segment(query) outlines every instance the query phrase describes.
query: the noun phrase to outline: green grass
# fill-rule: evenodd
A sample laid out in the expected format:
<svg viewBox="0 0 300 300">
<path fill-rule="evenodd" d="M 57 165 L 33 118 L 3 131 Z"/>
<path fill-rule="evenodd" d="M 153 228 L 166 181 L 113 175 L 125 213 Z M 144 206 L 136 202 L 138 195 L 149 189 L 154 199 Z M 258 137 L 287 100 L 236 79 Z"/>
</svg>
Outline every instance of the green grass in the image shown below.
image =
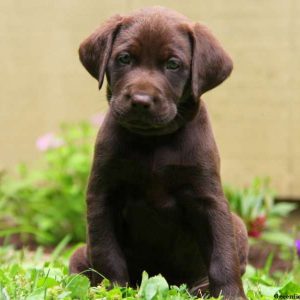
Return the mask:
<svg viewBox="0 0 300 300">
<path fill-rule="evenodd" d="M 68 239 L 64 239 L 51 254 L 46 254 L 42 248 L 38 248 L 35 252 L 31 252 L 25 249 L 17 251 L 10 246 L 4 246 L 0 248 L 0 299 L 15 299 L 19 300 L 24 299 L 31 300 L 48 299 L 63 299 L 67 300 L 72 299 L 142 299 L 151 300 L 168 299 L 172 300 L 189 299 L 193 298 L 188 292 L 185 285 L 179 287 L 169 286 L 165 279 L 160 275 L 149 278 L 145 272 L 143 275 L 143 279 L 139 289 L 116 287 L 108 289 L 109 284 L 106 279 L 99 287 L 91 287 L 87 278 L 81 275 L 68 275 L 68 259 L 74 248 L 65 250 L 65 245 Z M 272 256 L 271 254 L 263 270 L 257 270 L 248 265 L 247 271 L 243 278 L 244 289 L 249 299 L 274 299 L 274 295 L 300 295 L 300 266 L 298 258 L 295 257 L 293 270 L 289 273 L 276 273 L 271 276 L 269 272 L 272 261 Z M 207 295 L 202 298 L 211 299 Z M 218 299 L 222 299 L 221 295 Z"/>
</svg>

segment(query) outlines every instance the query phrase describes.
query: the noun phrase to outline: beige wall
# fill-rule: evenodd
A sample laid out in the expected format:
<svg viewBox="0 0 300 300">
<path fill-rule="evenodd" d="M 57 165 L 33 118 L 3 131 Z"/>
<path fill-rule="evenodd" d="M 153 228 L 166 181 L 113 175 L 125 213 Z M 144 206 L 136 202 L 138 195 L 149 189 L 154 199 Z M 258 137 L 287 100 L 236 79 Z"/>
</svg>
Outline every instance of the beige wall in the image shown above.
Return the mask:
<svg viewBox="0 0 300 300">
<path fill-rule="evenodd" d="M 79 43 L 100 23 L 114 13 L 124 13 L 136 8 L 157 4 L 176 9 L 194 20 L 201 20 L 212 29 L 232 56 L 235 63 L 235 69 L 230 79 L 223 85 L 205 95 L 212 119 L 222 158 L 222 170 L 224 181 L 240 185 L 246 184 L 255 176 L 269 175 L 281 196 L 300 198 L 300 16 L 300 0 L 198 0 L 178 1 L 91 0 L 87 1 L 71 0 L 0 0 L 0 39 L 1 43 L 0 102 L 0 168 L 9 167 L 20 161 L 30 161 L 38 155 L 34 144 L 37 137 L 46 132 L 55 130 L 61 122 L 85 119 L 97 112 L 105 109 L 104 93 L 97 90 L 97 82 L 87 74 L 78 61 L 77 50 Z"/>
</svg>

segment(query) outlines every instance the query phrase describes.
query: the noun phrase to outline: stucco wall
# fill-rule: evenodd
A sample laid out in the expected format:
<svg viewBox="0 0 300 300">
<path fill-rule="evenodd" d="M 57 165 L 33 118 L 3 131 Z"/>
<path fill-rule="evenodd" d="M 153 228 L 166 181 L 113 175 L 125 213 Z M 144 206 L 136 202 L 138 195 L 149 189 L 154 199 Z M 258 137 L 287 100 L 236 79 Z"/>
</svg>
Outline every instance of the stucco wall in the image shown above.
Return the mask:
<svg viewBox="0 0 300 300">
<path fill-rule="evenodd" d="M 117 13 L 124 13 L 143 6 L 162 5 L 178 10 L 192 19 L 201 21 L 207 24 L 221 41 L 233 58 L 235 67 L 232 77 L 221 86 L 205 95 L 211 116 L 222 159 L 222 170 L 224 181 L 239 185 L 247 184 L 255 176 L 269 175 L 279 194 L 284 197 L 300 197 L 300 17 L 300 0 L 230 0 L 226 1 L 210 0 L 167 1 L 101 0 L 64 0 L 58 1 L 42 0 L 1 0 L 0 5 L 1 70 L 0 75 L 0 169 L 12 166 L 19 161 L 31 161 L 38 155 L 35 146 L 36 138 L 46 132 L 55 130 L 61 122 L 86 119 L 97 112 L 105 110 L 104 91 L 98 91 L 97 84 L 80 65 L 77 54 L 78 45 L 88 34 L 110 15 Z"/>
</svg>

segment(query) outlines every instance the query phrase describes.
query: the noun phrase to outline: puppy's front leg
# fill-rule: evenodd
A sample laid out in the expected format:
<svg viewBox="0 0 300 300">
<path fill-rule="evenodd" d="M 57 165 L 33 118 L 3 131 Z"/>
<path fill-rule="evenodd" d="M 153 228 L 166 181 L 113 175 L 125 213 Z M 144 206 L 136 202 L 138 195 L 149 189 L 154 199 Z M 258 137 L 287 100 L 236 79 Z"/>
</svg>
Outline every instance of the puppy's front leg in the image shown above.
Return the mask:
<svg viewBox="0 0 300 300">
<path fill-rule="evenodd" d="M 222 293 L 226 299 L 246 299 L 242 285 L 239 263 L 236 246 L 236 242 L 231 214 L 229 211 L 228 204 L 220 188 L 216 188 L 213 192 L 203 191 L 203 190 L 196 192 L 197 196 L 189 197 L 189 201 L 185 201 L 189 212 L 189 218 L 198 240 L 207 266 L 209 281 L 209 288 L 212 296 L 217 297 Z M 213 185 L 207 183 L 201 186 L 205 188 Z"/>
<path fill-rule="evenodd" d="M 113 283 L 116 283 L 124 287 L 129 280 L 127 265 L 124 256 L 117 240 L 113 220 L 112 207 L 113 203 L 109 203 L 107 195 L 102 185 L 99 167 L 99 163 L 94 163 L 89 182 L 87 193 L 87 208 L 88 230 L 88 256 L 91 266 L 102 275 L 107 278 Z M 100 283 L 103 278 L 93 271 L 92 280 L 92 285 L 96 285 Z"/>
<path fill-rule="evenodd" d="M 206 257 L 208 265 L 208 273 L 210 285 L 210 291 L 213 297 L 217 297 L 222 291 L 222 293 L 226 299 L 246 299 L 243 289 L 240 272 L 239 261 L 237 253 L 236 242 L 232 220 L 228 207 L 227 201 L 223 195 L 219 195 L 218 197 L 208 200 L 209 204 L 205 212 L 207 216 L 208 226 L 210 234 L 208 247 L 206 249 Z"/>
</svg>

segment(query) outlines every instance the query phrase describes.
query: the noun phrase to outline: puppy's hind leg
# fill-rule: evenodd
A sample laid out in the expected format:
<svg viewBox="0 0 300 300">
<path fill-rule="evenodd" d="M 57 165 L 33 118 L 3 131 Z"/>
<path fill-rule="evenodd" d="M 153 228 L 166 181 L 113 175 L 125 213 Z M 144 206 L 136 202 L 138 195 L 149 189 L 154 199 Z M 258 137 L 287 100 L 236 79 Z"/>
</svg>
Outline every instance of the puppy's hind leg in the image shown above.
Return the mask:
<svg viewBox="0 0 300 300">
<path fill-rule="evenodd" d="M 79 248 L 72 254 L 72 255 L 70 259 L 69 268 L 69 272 L 72 274 L 78 274 L 80 273 L 88 277 L 91 282 L 92 275 L 92 271 L 88 271 L 91 267 L 87 257 L 87 250 L 86 246 L 84 246 Z"/>
<path fill-rule="evenodd" d="M 246 227 L 243 221 L 236 214 L 232 213 L 232 217 L 234 228 L 235 235 L 236 239 L 236 245 L 239 258 L 240 268 L 240 273 L 242 276 L 245 272 L 248 259 L 249 246 L 248 243 L 248 236 Z"/>
</svg>

